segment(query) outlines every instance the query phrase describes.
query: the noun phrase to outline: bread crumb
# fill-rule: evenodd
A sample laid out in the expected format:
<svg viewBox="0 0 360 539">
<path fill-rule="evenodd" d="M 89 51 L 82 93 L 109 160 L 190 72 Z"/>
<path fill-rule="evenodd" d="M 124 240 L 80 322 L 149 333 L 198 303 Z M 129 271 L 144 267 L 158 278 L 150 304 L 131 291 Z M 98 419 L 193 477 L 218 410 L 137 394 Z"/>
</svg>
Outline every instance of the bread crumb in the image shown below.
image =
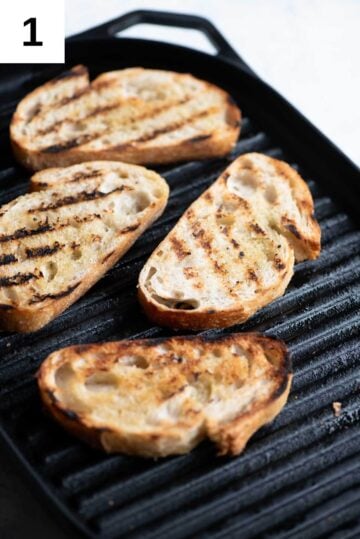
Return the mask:
<svg viewBox="0 0 360 539">
<path fill-rule="evenodd" d="M 334 402 L 333 401 L 332 406 L 334 413 L 335 417 L 339 417 L 341 413 L 342 407 L 342 406 L 341 402 Z"/>
</svg>

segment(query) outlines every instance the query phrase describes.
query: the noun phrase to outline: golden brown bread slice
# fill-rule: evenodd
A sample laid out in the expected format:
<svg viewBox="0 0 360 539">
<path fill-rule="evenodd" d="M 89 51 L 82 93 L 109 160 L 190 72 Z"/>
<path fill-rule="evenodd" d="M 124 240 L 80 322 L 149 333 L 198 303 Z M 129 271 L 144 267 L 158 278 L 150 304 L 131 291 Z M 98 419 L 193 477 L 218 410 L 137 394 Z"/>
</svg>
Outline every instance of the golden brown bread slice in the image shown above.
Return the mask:
<svg viewBox="0 0 360 539">
<path fill-rule="evenodd" d="M 242 451 L 252 434 L 275 417 L 286 403 L 291 383 L 291 366 L 285 345 L 280 341 L 253 333 L 243 333 L 210 340 L 203 337 L 174 337 L 166 339 L 124 341 L 99 344 L 74 346 L 54 352 L 43 363 L 38 374 L 38 382 L 42 399 L 47 409 L 58 422 L 71 432 L 87 442 L 108 452 L 121 452 L 148 457 L 154 457 L 185 453 L 208 436 L 217 446 L 219 454 L 237 455 Z"/>
<path fill-rule="evenodd" d="M 320 251 L 320 228 L 313 215 L 313 201 L 308 187 L 295 170 L 285 163 L 260 154 L 252 153 L 242 156 L 234 161 L 211 187 L 191 205 L 173 229 L 155 250 L 146 263 L 139 277 L 139 298 L 146 313 L 156 323 L 174 328 L 201 329 L 216 327 L 224 327 L 243 322 L 259 309 L 283 294 L 293 274 L 294 261 L 317 258 Z"/>
<path fill-rule="evenodd" d="M 189 75 L 167 71 L 133 68 L 104 73 L 90 83 L 87 67 L 77 66 L 72 70 L 34 90 L 20 102 L 11 121 L 10 134 L 15 156 L 25 166 L 33 170 L 54 166 L 65 166 L 91 160 L 116 160 L 141 164 L 156 164 L 226 155 L 232 148 L 238 138 L 240 127 L 240 111 L 227 93 L 214 85 Z"/>
<path fill-rule="evenodd" d="M 141 234 L 164 210 L 168 196 L 168 185 L 159 175 L 142 167 L 115 162 L 102 161 L 82 164 L 67 168 L 46 170 L 33 176 L 33 187 L 44 190 L 27 194 L 14 200 L 0 209 L 0 327 L 7 330 L 25 332 L 37 330 L 46 324 L 86 292 L 130 247 Z"/>
</svg>

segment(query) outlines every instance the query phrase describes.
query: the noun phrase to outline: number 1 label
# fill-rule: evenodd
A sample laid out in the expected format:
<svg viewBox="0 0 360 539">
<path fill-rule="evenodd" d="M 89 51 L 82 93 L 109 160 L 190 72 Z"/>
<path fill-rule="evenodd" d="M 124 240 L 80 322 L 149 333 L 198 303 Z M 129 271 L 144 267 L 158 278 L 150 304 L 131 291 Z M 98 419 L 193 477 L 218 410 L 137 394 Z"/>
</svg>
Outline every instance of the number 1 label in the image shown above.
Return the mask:
<svg viewBox="0 0 360 539">
<path fill-rule="evenodd" d="M 44 42 L 40 41 L 37 41 L 36 36 L 36 25 L 37 23 L 36 18 L 33 17 L 28 19 L 22 24 L 25 26 L 30 25 L 30 41 L 24 41 L 23 44 L 25 46 L 42 46 Z"/>
<path fill-rule="evenodd" d="M 65 31 L 64 24 L 65 0 L 3 0 L 7 8 L 0 14 L 0 69 L 2 64 L 63 64 L 65 59 Z"/>
</svg>

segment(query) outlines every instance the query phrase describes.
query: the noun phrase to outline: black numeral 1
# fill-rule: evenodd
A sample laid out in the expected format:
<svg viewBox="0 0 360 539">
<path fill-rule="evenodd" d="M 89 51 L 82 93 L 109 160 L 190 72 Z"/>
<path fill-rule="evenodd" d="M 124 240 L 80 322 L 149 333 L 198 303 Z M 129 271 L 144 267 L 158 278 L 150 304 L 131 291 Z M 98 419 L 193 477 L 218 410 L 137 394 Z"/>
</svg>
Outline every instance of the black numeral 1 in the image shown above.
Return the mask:
<svg viewBox="0 0 360 539">
<path fill-rule="evenodd" d="M 40 41 L 37 41 L 36 36 L 36 18 L 32 17 L 33 18 L 30 18 L 24 22 L 24 26 L 30 25 L 30 41 L 24 41 L 23 44 L 25 46 L 42 46 L 44 42 Z"/>
</svg>

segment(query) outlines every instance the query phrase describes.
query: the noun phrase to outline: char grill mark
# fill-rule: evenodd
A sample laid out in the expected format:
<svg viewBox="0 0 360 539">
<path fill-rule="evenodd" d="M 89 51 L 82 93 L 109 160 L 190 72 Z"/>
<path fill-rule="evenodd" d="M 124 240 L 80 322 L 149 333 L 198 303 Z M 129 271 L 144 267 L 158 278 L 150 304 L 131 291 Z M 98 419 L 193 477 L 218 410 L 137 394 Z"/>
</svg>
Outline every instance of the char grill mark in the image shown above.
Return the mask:
<svg viewBox="0 0 360 539">
<path fill-rule="evenodd" d="M 47 245 L 45 246 L 36 247 L 32 248 L 28 248 L 25 250 L 27 259 L 31 259 L 38 258 L 48 256 L 54 254 L 65 246 L 60 244 L 59 242 L 55 242 L 52 246 Z M 18 260 L 14 254 L 4 254 L 0 256 L 0 266 L 8 265 L 14 263 L 18 262 Z"/>
<path fill-rule="evenodd" d="M 289 231 L 292 234 L 298 239 L 301 239 L 301 235 L 300 233 L 294 224 L 290 223 L 288 224 L 285 225 L 285 226 Z"/>
<path fill-rule="evenodd" d="M 49 245 L 26 249 L 26 252 L 27 258 L 35 258 L 47 256 L 51 255 L 57 252 L 65 246 L 60 244 L 59 242 L 54 242 L 53 246 L 49 246 Z"/>
<path fill-rule="evenodd" d="M 193 123 L 193 121 L 208 116 L 213 110 L 207 110 L 199 112 L 188 118 L 184 120 L 172 123 L 160 128 L 154 130 L 150 133 L 129 141 L 123 144 L 116 146 L 117 149 L 127 148 L 130 145 L 144 142 L 148 142 L 158 137 L 158 136 L 172 132 L 184 127 L 186 125 Z"/>
<path fill-rule="evenodd" d="M 12 276 L 0 278 L 0 288 L 2 287 L 6 288 L 9 287 L 18 286 L 26 283 L 32 280 L 37 279 L 38 279 L 38 276 L 33 273 L 20 273 L 20 272 Z"/>
<path fill-rule="evenodd" d="M 188 249 L 186 249 L 186 243 L 175 236 L 170 236 L 170 238 L 169 239 L 172 245 L 174 251 L 178 259 L 181 260 L 187 256 L 191 255 L 191 251 Z"/>
<path fill-rule="evenodd" d="M 182 99 L 172 103 L 155 107 L 151 110 L 134 118 L 136 122 L 144 120 L 155 115 L 158 115 L 164 112 L 166 112 L 172 109 L 173 108 L 183 105 L 189 102 L 190 101 L 190 97 L 186 97 Z"/>
<path fill-rule="evenodd" d="M 8 265 L 14 263 L 16 263 L 18 260 L 14 254 L 2 254 L 4 255 L 0 255 L 0 266 Z"/>
<path fill-rule="evenodd" d="M 13 233 L 8 235 L 4 234 L 0 236 L 0 243 L 10 242 L 11 241 L 20 239 L 31 236 L 42 234 L 53 230 L 53 227 L 47 223 L 40 225 L 34 229 L 30 229 L 22 228 L 17 230 Z"/>
<path fill-rule="evenodd" d="M 214 267 L 217 272 L 225 274 L 228 273 L 224 265 L 220 263 L 216 260 L 213 262 Z"/>
<path fill-rule="evenodd" d="M 88 70 L 84 66 L 80 66 L 71 70 L 67 70 L 57 76 L 53 79 L 47 82 L 47 86 L 54 86 L 66 79 L 76 78 L 87 74 Z M 86 88 L 74 93 L 73 95 L 62 99 L 59 103 L 52 105 L 53 107 L 58 108 L 79 97 L 84 93 L 88 91 L 88 88 Z M 39 104 L 32 112 L 31 116 L 28 120 L 29 123 L 35 118 L 42 112 L 44 107 Z M 40 130 L 38 134 L 41 134 Z"/>
<path fill-rule="evenodd" d="M 74 174 L 71 178 L 72 179 L 66 179 L 66 183 L 70 183 L 75 182 L 82 180 L 86 180 L 101 177 L 103 173 L 99 170 L 91 170 L 93 171 L 85 172 L 78 172 Z M 42 182 L 36 182 L 36 185 L 42 188 L 48 187 L 50 183 Z"/>
<path fill-rule="evenodd" d="M 67 118 L 55 122 L 45 129 L 36 131 L 38 135 L 46 135 L 54 131 L 58 131 L 64 123 L 75 125 L 79 122 L 81 124 L 93 116 L 97 116 L 115 109 L 119 108 L 121 103 L 118 102 L 114 104 L 101 107 L 97 107 L 91 111 L 88 115 L 76 121 Z M 47 153 L 56 153 L 79 145 L 90 141 L 100 136 L 105 131 L 99 132 L 96 133 L 85 135 L 71 139 L 69 141 L 49 146 L 41 150 Z M 88 90 L 85 92 L 79 93 L 79 97 L 90 91 Z M 71 98 L 65 104 L 76 98 Z"/>
<path fill-rule="evenodd" d="M 196 278 L 198 277 L 198 273 L 197 269 L 191 266 L 188 266 L 183 268 L 183 273 L 187 279 L 191 279 Z M 196 283 L 196 287 L 200 288 L 199 287 L 200 283 Z"/>
<path fill-rule="evenodd" d="M 29 305 L 34 304 L 40 303 L 48 299 L 57 300 L 55 299 L 60 299 L 69 295 L 81 284 L 80 282 L 68 287 L 67 289 L 55 294 L 46 294 L 42 295 L 38 294 L 35 294 L 29 302 Z"/>
<path fill-rule="evenodd" d="M 140 225 L 140 223 L 136 223 L 128 226 L 124 228 L 119 232 L 122 234 L 124 234 L 135 231 Z"/>
<path fill-rule="evenodd" d="M 192 235 L 195 239 L 198 244 L 203 248 L 213 266 L 215 273 L 227 274 L 228 272 L 224 264 L 222 264 L 212 256 L 213 254 L 213 247 L 212 245 L 213 241 L 213 237 L 209 234 L 202 228 L 198 222 L 191 226 L 192 231 Z M 187 215 L 190 219 L 192 216 L 192 214 L 188 212 Z"/>
<path fill-rule="evenodd" d="M 112 251 L 106 255 L 102 260 L 102 264 L 104 264 L 115 252 L 116 251 Z"/>
<path fill-rule="evenodd" d="M 116 109 L 117 108 L 122 105 L 122 98 L 118 101 L 110 105 L 98 106 L 93 109 L 88 115 L 83 117 L 80 122 L 83 122 L 90 118 L 109 112 Z"/>
<path fill-rule="evenodd" d="M 248 278 L 253 281 L 258 282 L 258 277 L 256 273 L 253 269 L 248 269 Z"/>
<path fill-rule="evenodd" d="M 89 92 L 89 88 L 84 88 L 86 89 L 82 89 L 77 92 L 76 92 L 71 96 L 63 98 L 59 103 L 54 106 L 57 108 L 59 108 L 69 103 L 78 99 L 84 95 L 88 94 Z"/>
<path fill-rule="evenodd" d="M 190 101 L 190 98 L 182 99 L 174 103 L 170 103 L 167 105 L 162 105 L 154 108 L 136 117 L 136 110 L 134 111 L 134 115 L 130 121 L 130 123 L 138 122 L 167 111 L 173 108 L 184 104 Z M 123 104 L 123 99 L 122 99 L 116 103 L 102 107 L 97 107 L 86 116 L 85 116 L 79 121 L 82 123 L 94 116 L 101 116 L 101 114 L 117 109 Z M 71 124 L 75 124 L 80 120 L 75 121 L 66 118 L 65 120 L 61 120 L 52 125 L 43 132 L 37 132 L 40 134 L 45 134 L 49 133 L 54 129 L 58 129 L 65 121 Z M 88 135 L 88 142 L 102 136 L 105 132 L 104 131 L 98 132 Z M 108 133 L 113 132 L 113 129 L 106 132 Z M 79 140 L 79 138 L 72 140 Z"/>
<path fill-rule="evenodd" d="M 280 271 L 286 268 L 286 266 L 282 260 L 278 257 L 275 257 L 274 260 L 274 264 L 276 269 Z"/>
<path fill-rule="evenodd" d="M 116 192 L 122 192 L 124 189 L 131 190 L 131 187 L 121 186 L 109 192 L 104 193 L 96 189 L 92 191 L 88 192 L 81 192 L 76 195 L 69 195 L 45 206 L 43 205 L 36 208 L 29 209 L 27 213 L 47 212 L 45 211 L 54 210 L 63 207 L 80 203 L 90 201 L 92 201 L 104 198 Z"/>
<path fill-rule="evenodd" d="M 89 135 L 84 135 L 81 137 L 79 137 L 75 139 L 70 140 L 66 142 L 53 145 L 50 146 L 42 149 L 42 152 L 47 153 L 59 153 L 63 151 L 69 150 L 76 147 L 81 145 L 91 140 L 91 136 Z"/>
<path fill-rule="evenodd" d="M 75 101 L 88 93 L 89 93 L 89 88 L 85 88 L 87 89 L 82 89 L 72 95 L 73 96 L 65 97 L 62 100 L 55 104 L 51 105 L 51 110 L 60 108 L 68 104 L 73 101 Z M 63 121 L 55 122 L 55 123 L 44 129 L 37 129 L 36 131 L 37 135 L 43 136 L 49 133 L 54 130 L 53 129 L 57 130 L 57 126 L 64 122 Z M 45 116 L 48 110 L 44 110 L 44 107 L 39 105 L 35 110 L 32 115 L 29 121 L 32 122 L 34 118 L 38 118 L 44 112 Z"/>
<path fill-rule="evenodd" d="M 201 135 L 190 138 L 184 141 L 184 143 L 186 143 L 195 144 L 203 141 L 208 139 L 212 137 L 212 134 L 203 134 L 205 135 Z"/>
<path fill-rule="evenodd" d="M 71 179 L 72 180 L 68 180 L 68 184 L 69 183 L 81 180 L 85 180 L 94 178 L 99 177 L 103 174 L 100 170 L 91 170 L 93 171 L 85 172 L 79 172 L 75 173 Z"/>
<path fill-rule="evenodd" d="M 256 233 L 257 234 L 264 236 L 266 236 L 266 234 L 262 228 L 257 224 L 259 223 L 250 223 L 250 229 Z"/>
<path fill-rule="evenodd" d="M 249 211 L 251 207 L 248 201 L 245 199 L 237 195 L 232 195 L 232 198 L 235 203 L 236 200 L 236 204 L 240 207 L 244 208 L 244 209 Z M 255 228 L 255 232 L 258 225 L 256 223 Z"/>
<path fill-rule="evenodd" d="M 43 152 L 48 153 L 58 153 L 87 143 L 100 137 L 106 133 L 109 134 L 115 131 L 112 129 L 99 131 L 90 135 L 83 135 L 62 143 L 51 145 L 42 149 Z M 130 123 L 139 122 L 150 117 L 153 117 L 176 107 L 187 103 L 191 99 L 188 97 L 173 103 L 152 108 L 153 109 L 139 116 L 134 115 Z M 80 120 L 80 124 L 95 116 L 99 116 L 103 114 L 119 108 L 123 102 L 122 98 L 120 101 L 110 105 L 95 108 L 87 115 Z M 37 131 L 37 134 L 41 135 L 45 135 L 58 130 L 64 122 L 75 124 L 78 122 L 65 119 L 54 123 L 44 130 Z"/>
<path fill-rule="evenodd" d="M 43 225 L 33 230 L 28 230 L 24 228 L 19 229 L 12 234 L 1 238 L 0 236 L 0 243 L 10 242 L 18 239 L 42 234 L 48 232 L 55 232 L 67 227 L 73 226 L 73 222 L 70 220 L 64 223 L 59 223 L 55 225 L 48 225 L 50 224 Z M 96 219 L 101 219 L 101 215 L 96 213 L 96 214 L 87 215 L 83 217 L 75 216 L 74 220 L 77 224 L 81 224 L 90 222 Z"/>
<path fill-rule="evenodd" d="M 175 131 L 181 128 L 197 119 L 204 117 L 210 114 L 211 110 L 198 112 L 198 113 L 185 120 L 173 123 L 158 129 L 153 130 L 152 132 L 139 137 L 114 146 L 114 148 L 120 150 L 125 149 L 130 145 L 146 142 L 154 139 L 160 135 Z M 84 135 L 68 141 L 46 147 L 41 150 L 46 153 L 57 153 L 77 147 L 101 137 L 104 133 L 96 133 L 92 135 Z M 135 118 L 136 121 L 140 121 L 154 115 L 154 111 L 152 113 L 139 118 Z M 173 104 L 169 108 L 177 106 L 180 104 Z M 107 132 L 108 135 L 113 132 L 113 130 Z M 164 112 L 165 107 L 164 108 L 159 112 Z"/>
<path fill-rule="evenodd" d="M 92 214 L 83 217 L 76 216 L 75 215 L 74 220 L 77 224 L 81 224 L 91 222 L 96 219 L 101 219 L 101 215 L 97 213 Z M 57 229 L 62 229 L 73 225 L 73 224 L 70 219 L 70 221 L 68 222 L 62 223 L 58 225 Z"/>
</svg>

